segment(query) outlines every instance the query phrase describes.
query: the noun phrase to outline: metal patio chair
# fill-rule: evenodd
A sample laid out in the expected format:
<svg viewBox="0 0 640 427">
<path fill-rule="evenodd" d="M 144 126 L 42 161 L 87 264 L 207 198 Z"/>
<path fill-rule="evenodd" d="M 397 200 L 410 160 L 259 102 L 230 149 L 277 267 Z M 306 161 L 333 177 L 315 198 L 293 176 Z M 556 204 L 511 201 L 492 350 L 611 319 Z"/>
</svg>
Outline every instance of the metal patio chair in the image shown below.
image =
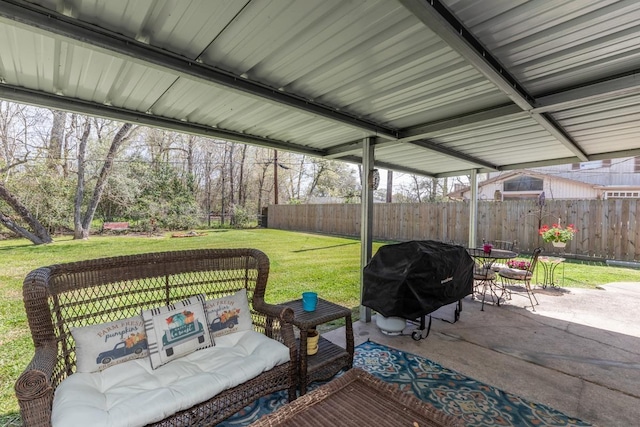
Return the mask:
<svg viewBox="0 0 640 427">
<path fill-rule="evenodd" d="M 498 274 L 500 277 L 504 290 L 508 284 L 514 284 L 519 282 L 523 283 L 526 292 L 531 304 L 533 311 L 535 311 L 535 305 L 539 304 L 535 295 L 531 287 L 531 278 L 533 277 L 533 273 L 537 264 L 539 256 L 543 249 L 539 247 L 535 249 L 531 258 L 530 263 L 528 268 L 524 270 L 511 268 L 503 268 L 499 270 Z"/>
<path fill-rule="evenodd" d="M 494 240 L 486 242 L 492 245 L 494 249 L 508 250 L 509 251 L 515 252 L 515 248 L 517 244 L 516 240 L 511 241 L 501 240 Z M 492 265 L 493 270 L 497 273 L 500 269 L 508 267 L 505 263 L 499 263 L 497 262 Z"/>
</svg>

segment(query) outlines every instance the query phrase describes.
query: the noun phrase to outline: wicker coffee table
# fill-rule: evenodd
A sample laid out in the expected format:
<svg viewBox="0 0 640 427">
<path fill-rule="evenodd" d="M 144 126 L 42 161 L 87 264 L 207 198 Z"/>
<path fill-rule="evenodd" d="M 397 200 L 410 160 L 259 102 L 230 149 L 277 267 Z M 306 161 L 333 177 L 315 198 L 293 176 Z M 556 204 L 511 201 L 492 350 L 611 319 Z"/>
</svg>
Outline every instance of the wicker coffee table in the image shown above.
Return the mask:
<svg viewBox="0 0 640 427">
<path fill-rule="evenodd" d="M 358 368 L 353 368 L 339 378 L 332 381 L 267 415 L 250 426 L 255 427 L 280 426 L 303 427 L 350 426 L 438 427 L 447 426 L 464 426 L 462 421 L 445 413 L 407 393 L 401 391 L 389 384 Z"/>
</svg>

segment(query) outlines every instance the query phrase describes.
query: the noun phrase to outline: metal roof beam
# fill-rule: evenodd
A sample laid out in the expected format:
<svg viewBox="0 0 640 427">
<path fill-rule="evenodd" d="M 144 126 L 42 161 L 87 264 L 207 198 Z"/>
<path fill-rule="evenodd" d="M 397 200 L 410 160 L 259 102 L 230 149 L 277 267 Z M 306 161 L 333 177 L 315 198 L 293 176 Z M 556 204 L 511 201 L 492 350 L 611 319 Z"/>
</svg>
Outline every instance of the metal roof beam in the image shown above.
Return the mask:
<svg viewBox="0 0 640 427">
<path fill-rule="evenodd" d="M 0 83 L 0 98 L 24 104 L 33 105 L 49 108 L 74 112 L 85 115 L 97 116 L 120 121 L 172 130 L 180 132 L 237 142 L 320 157 L 324 155 L 323 151 L 289 143 L 255 136 L 173 119 L 166 118 L 105 105 L 27 89 Z"/>
<path fill-rule="evenodd" d="M 573 157 L 571 158 L 556 159 L 534 162 L 520 163 L 518 164 L 500 165 L 500 171 L 510 171 L 517 170 L 540 167 L 580 162 L 577 158 Z M 461 176 L 469 174 L 469 168 L 464 170 L 452 171 L 435 175 L 436 178 Z M 492 169 L 480 168 L 475 170 L 479 173 L 483 173 L 496 172 Z"/>
<path fill-rule="evenodd" d="M 582 106 L 587 104 L 605 101 L 614 98 L 640 94 L 640 70 L 636 70 L 622 76 L 618 76 L 607 80 L 590 83 L 549 95 L 537 98 L 537 106 L 531 111 L 539 113 L 558 111 Z"/>
<path fill-rule="evenodd" d="M 374 161 L 374 167 L 389 170 L 405 173 L 423 176 L 430 177 L 435 177 L 435 175 L 431 173 L 424 171 L 395 164 L 387 162 Z M 338 160 L 351 163 L 362 164 L 362 156 L 346 156 Z"/>
<path fill-rule="evenodd" d="M 500 171 L 509 171 L 536 168 L 548 166 L 563 165 L 574 163 L 579 163 L 582 161 L 576 157 L 567 157 L 547 160 L 500 165 Z M 636 149 L 623 150 L 598 154 L 589 155 L 588 161 L 601 160 L 606 160 L 618 158 L 635 157 L 640 155 L 640 148 Z M 463 175 L 468 174 L 468 170 L 460 170 L 432 175 L 437 178 Z M 478 169 L 479 173 L 493 172 L 494 170 L 483 168 L 485 169 Z"/>
<path fill-rule="evenodd" d="M 589 160 L 606 160 L 618 158 L 631 157 L 635 157 L 640 156 L 640 148 L 636 149 L 631 149 L 616 151 L 609 152 L 601 154 L 594 154 L 589 156 Z"/>
<path fill-rule="evenodd" d="M 398 0 L 431 30 L 441 38 L 450 46 L 512 100 L 517 105 L 523 110 L 531 112 L 531 116 L 535 120 L 579 158 L 586 161 L 587 156 L 559 124 L 548 115 L 532 112 L 537 102 L 514 77 L 505 68 L 439 0 Z"/>
<path fill-rule="evenodd" d="M 500 169 L 499 167 L 491 163 L 475 157 L 467 155 L 459 151 L 453 150 L 426 139 L 420 139 L 422 140 L 406 141 L 402 142 L 394 141 L 388 141 L 378 142 L 375 144 L 376 148 L 383 147 L 396 146 L 400 144 L 409 144 L 414 145 L 426 150 L 431 151 L 456 159 L 468 162 L 478 167 L 484 167 L 491 171 L 495 171 Z"/>
<path fill-rule="evenodd" d="M 357 141 L 350 142 L 343 144 L 337 145 L 325 150 L 324 158 L 339 158 L 344 156 L 350 153 L 362 150 L 363 143 L 361 139 Z"/>
<path fill-rule="evenodd" d="M 262 99 L 267 100 L 370 132 L 375 135 L 393 139 L 397 138 L 398 131 L 321 104 L 297 95 L 283 92 L 277 89 L 216 68 L 153 46 L 142 43 L 118 33 L 68 17 L 26 1 L 18 0 L 8 0 L 2 2 L 0 17 L 53 34 L 91 45 L 152 68 L 173 72 L 185 77 L 219 85 Z"/>
<path fill-rule="evenodd" d="M 424 124 L 400 130 L 399 141 L 406 142 L 430 136 L 434 136 L 434 134 L 452 130 L 463 130 L 469 128 L 475 128 L 478 124 L 487 125 L 495 123 L 500 123 L 510 118 L 525 117 L 529 117 L 528 113 L 521 111 L 523 110 L 514 104 L 510 104 L 490 109 L 479 111 L 452 118 Z"/>
<path fill-rule="evenodd" d="M 578 163 L 581 161 L 576 157 L 569 157 L 567 158 L 561 158 L 549 160 L 537 161 L 530 162 L 516 163 L 505 165 L 502 166 L 501 170 L 505 171 L 536 168 L 540 167 L 569 164 L 574 163 Z"/>
<path fill-rule="evenodd" d="M 412 174 L 437 178 L 452 177 L 468 175 L 470 169 L 464 169 L 442 173 L 437 173 L 422 171 L 416 169 L 403 167 L 398 165 L 386 162 L 376 162 L 376 166 L 385 169 Z M 576 157 L 561 158 L 539 161 L 501 165 L 497 168 L 501 171 L 510 171 L 557 165 L 562 165 L 574 163 L 578 163 L 581 161 Z M 589 156 L 589 161 L 598 160 L 606 160 L 616 158 L 623 158 L 627 157 L 640 156 L 640 149 L 631 149 L 607 153 L 593 155 Z M 361 163 L 360 157 L 354 156 L 346 156 L 339 160 L 356 163 Z M 496 167 L 486 168 L 477 168 L 478 173 L 496 172 Z"/>
<path fill-rule="evenodd" d="M 477 167 L 481 166 L 494 171 L 501 169 L 494 164 L 475 157 L 466 155 L 457 151 L 449 149 L 425 139 L 415 141 L 407 142 L 410 144 L 432 151 L 460 160 L 468 162 Z"/>
</svg>

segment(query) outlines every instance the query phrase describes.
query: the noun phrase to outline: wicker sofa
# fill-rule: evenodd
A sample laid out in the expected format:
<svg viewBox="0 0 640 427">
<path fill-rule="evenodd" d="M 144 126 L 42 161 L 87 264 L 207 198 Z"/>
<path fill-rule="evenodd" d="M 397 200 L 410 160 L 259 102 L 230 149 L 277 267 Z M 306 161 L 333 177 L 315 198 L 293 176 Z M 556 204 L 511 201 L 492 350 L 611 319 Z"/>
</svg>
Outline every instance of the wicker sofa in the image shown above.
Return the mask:
<svg viewBox="0 0 640 427">
<path fill-rule="evenodd" d="M 293 310 L 283 307 L 266 303 L 264 299 L 269 269 L 269 260 L 265 254 L 255 249 L 204 249 L 196 250 L 154 253 L 98 259 L 41 267 L 29 273 L 24 282 L 23 293 L 26 312 L 35 347 L 35 355 L 16 383 L 15 388 L 24 426 L 51 426 L 54 395 L 58 386 L 76 372 L 76 349 L 71 329 L 137 315 L 143 310 L 173 303 L 196 294 L 205 295 L 209 298 L 222 297 L 246 288 L 254 330 L 288 346 L 289 361 L 276 366 L 241 384 L 228 389 L 189 408 L 170 415 L 160 421 L 148 424 L 158 426 L 213 425 L 225 419 L 259 397 L 281 390 L 288 390 L 289 401 L 295 399 L 297 382 L 296 362 L 297 350 L 292 324 Z"/>
</svg>

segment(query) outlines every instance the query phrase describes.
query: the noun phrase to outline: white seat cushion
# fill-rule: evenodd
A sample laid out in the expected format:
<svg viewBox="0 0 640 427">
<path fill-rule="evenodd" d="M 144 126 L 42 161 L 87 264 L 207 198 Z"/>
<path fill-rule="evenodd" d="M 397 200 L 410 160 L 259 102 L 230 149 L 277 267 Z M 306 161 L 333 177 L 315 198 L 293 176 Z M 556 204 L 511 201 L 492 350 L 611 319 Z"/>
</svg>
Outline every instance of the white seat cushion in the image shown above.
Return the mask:
<svg viewBox="0 0 640 427">
<path fill-rule="evenodd" d="M 502 269 L 504 268 L 508 268 L 508 266 L 506 264 L 502 263 L 494 263 L 491 265 L 491 269 L 496 272 L 498 272 Z"/>
<path fill-rule="evenodd" d="M 488 269 L 480 267 L 476 267 L 474 270 L 474 280 L 495 280 L 496 276 L 494 271 L 492 269 Z"/>
<path fill-rule="evenodd" d="M 532 273 L 526 270 L 515 269 L 511 268 L 504 268 L 499 271 L 499 275 L 506 278 L 518 280 L 523 280 L 527 279 L 531 277 Z"/>
<path fill-rule="evenodd" d="M 53 403 L 52 422 L 53 427 L 143 426 L 163 419 L 175 413 L 207 400 L 223 391 L 256 377 L 261 373 L 288 361 L 290 357 L 288 347 L 253 330 L 226 335 L 216 339 L 216 346 L 200 350 L 170 362 L 153 370 L 148 358 L 132 360 L 95 373 L 75 373 L 63 381 L 56 390 Z"/>
</svg>

